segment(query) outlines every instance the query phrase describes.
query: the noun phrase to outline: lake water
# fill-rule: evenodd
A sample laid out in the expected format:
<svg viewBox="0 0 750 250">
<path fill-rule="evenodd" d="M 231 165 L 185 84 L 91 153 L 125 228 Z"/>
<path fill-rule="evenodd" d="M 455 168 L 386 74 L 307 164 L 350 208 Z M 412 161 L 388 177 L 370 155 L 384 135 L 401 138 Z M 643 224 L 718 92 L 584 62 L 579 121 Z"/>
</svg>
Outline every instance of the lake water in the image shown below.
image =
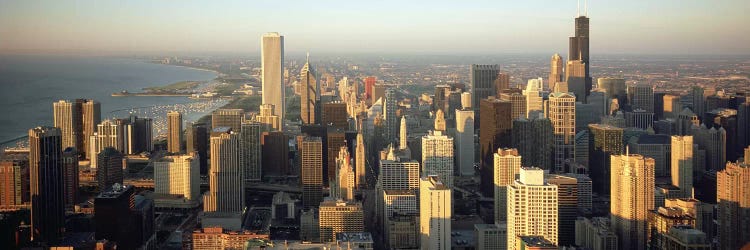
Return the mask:
<svg viewBox="0 0 750 250">
<path fill-rule="evenodd" d="M 186 97 L 111 97 L 112 93 L 121 91 L 140 92 L 144 87 L 159 86 L 186 80 L 205 81 L 216 78 L 216 73 L 202 70 L 157 64 L 133 59 L 92 57 L 54 56 L 31 56 L 1 55 L 0 60 L 0 145 L 27 135 L 29 129 L 40 125 L 53 126 L 53 102 L 63 99 L 71 100 L 76 98 L 95 99 L 101 103 L 102 119 L 118 118 L 125 117 L 132 112 L 140 116 L 154 118 L 154 126 L 157 127 L 169 109 L 195 110 L 201 108 L 219 106 L 224 101 L 209 101 L 193 100 Z M 187 112 L 188 121 L 203 115 L 203 111 Z"/>
</svg>

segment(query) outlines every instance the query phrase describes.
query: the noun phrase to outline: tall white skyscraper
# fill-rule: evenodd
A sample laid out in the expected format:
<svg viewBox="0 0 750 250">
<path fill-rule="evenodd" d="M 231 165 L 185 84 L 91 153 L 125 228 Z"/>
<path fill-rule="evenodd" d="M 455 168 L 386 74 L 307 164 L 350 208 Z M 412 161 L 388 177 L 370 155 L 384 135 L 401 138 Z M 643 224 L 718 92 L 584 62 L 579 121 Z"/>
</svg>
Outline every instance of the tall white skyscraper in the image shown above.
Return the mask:
<svg viewBox="0 0 750 250">
<path fill-rule="evenodd" d="M 494 155 L 494 182 L 495 190 L 494 194 L 495 210 L 494 208 L 495 216 L 495 224 L 505 223 L 507 220 L 507 200 L 508 196 L 507 189 L 515 180 L 515 176 L 519 173 L 521 166 L 522 158 L 516 149 L 504 149 L 500 148 Z"/>
<path fill-rule="evenodd" d="M 564 172 L 564 163 L 566 159 L 571 159 L 575 158 L 575 110 L 575 102 L 576 98 L 574 93 L 556 92 L 549 95 L 547 116 L 551 121 L 553 129 L 553 164 L 556 172 Z"/>
<path fill-rule="evenodd" d="M 655 209 L 655 163 L 654 159 L 635 154 L 629 155 L 615 155 L 611 156 L 611 194 L 610 217 L 613 230 L 618 237 L 619 245 L 619 249 L 646 249 L 646 245 L 648 236 L 648 225 L 647 221 L 649 211 Z"/>
<path fill-rule="evenodd" d="M 680 189 L 682 197 L 687 198 L 692 197 L 693 181 L 693 136 L 671 136 L 671 173 L 672 185 L 676 186 Z"/>
<path fill-rule="evenodd" d="M 399 135 L 399 148 L 400 150 L 404 150 L 408 147 L 407 142 L 407 124 L 406 117 L 402 115 L 401 120 Z"/>
<path fill-rule="evenodd" d="M 284 37 L 275 32 L 266 33 L 262 36 L 261 43 L 262 90 L 262 104 L 273 104 L 275 109 L 274 114 L 280 117 L 281 123 L 280 127 L 283 127 L 283 122 L 285 118 L 285 88 L 283 75 L 284 51 Z"/>
<path fill-rule="evenodd" d="M 77 142 L 81 130 L 81 123 L 82 121 L 80 111 L 77 107 L 77 103 L 72 103 L 65 100 L 60 100 L 60 101 L 53 103 L 54 121 L 54 127 L 61 129 L 62 141 L 62 149 L 73 147 L 78 148 L 83 145 Z"/>
<path fill-rule="evenodd" d="M 420 223 L 421 249 L 438 250 L 444 250 L 451 249 L 451 234 L 452 194 L 451 189 L 442 183 L 437 176 L 428 176 L 420 179 L 420 186 L 419 191 L 420 201 L 419 217 Z"/>
<path fill-rule="evenodd" d="M 209 191 L 204 197 L 204 211 L 209 212 L 242 212 L 244 205 L 244 181 L 243 170 L 240 161 L 240 135 L 227 127 L 217 127 L 211 132 L 210 141 L 210 159 L 209 182 Z"/>
<path fill-rule="evenodd" d="M 453 139 L 445 135 L 443 131 L 435 130 L 437 131 L 432 131 L 427 135 L 422 137 L 422 172 L 424 176 L 435 175 L 439 176 L 440 180 L 449 188 L 453 188 L 453 168 L 454 164 L 453 159 Z"/>
<path fill-rule="evenodd" d="M 549 184 L 544 177 L 544 170 L 538 168 L 532 167 L 530 168 L 521 168 L 519 176 L 508 188 L 507 211 L 507 216 L 508 248 L 517 249 L 517 236 L 541 236 L 555 244 L 558 244 L 558 186 Z"/>
<path fill-rule="evenodd" d="M 358 189 L 366 187 L 366 152 L 364 141 L 364 137 L 362 133 L 358 133 L 356 138 L 355 159 L 355 184 Z"/>
<path fill-rule="evenodd" d="M 193 201 L 199 198 L 200 192 L 200 173 L 198 155 L 175 155 L 173 156 L 166 156 L 158 161 L 154 162 L 154 171 L 155 193 L 160 194 L 183 195 L 185 199 Z"/>
<path fill-rule="evenodd" d="M 461 110 L 456 110 L 456 130 L 455 134 L 456 138 L 456 163 L 462 176 L 470 176 L 474 174 L 475 153 L 474 134 L 474 111 L 469 107 L 465 107 Z M 469 100 L 467 104 L 472 104 Z"/>
</svg>

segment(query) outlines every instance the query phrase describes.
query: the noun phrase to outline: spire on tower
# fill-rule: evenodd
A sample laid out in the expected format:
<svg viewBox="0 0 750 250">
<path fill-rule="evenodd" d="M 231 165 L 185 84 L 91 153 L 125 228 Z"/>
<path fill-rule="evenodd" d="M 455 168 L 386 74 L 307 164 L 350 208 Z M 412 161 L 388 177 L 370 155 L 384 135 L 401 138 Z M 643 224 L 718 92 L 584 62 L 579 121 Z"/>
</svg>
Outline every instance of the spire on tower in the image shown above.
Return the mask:
<svg viewBox="0 0 750 250">
<path fill-rule="evenodd" d="M 580 0 L 578 0 L 577 3 L 577 13 L 576 17 L 580 16 Z"/>
</svg>

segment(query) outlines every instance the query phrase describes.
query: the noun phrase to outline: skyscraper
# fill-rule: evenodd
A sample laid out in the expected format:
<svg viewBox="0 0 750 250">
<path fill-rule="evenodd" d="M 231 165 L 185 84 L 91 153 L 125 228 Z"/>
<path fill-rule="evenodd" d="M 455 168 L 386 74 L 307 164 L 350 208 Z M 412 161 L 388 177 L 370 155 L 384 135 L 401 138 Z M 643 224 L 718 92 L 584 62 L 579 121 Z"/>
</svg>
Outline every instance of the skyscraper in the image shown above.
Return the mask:
<svg viewBox="0 0 750 250">
<path fill-rule="evenodd" d="M 626 82 L 624 78 L 612 77 L 602 77 L 597 79 L 597 84 L 599 89 L 605 89 L 606 97 L 612 99 L 617 99 L 619 103 L 623 104 L 627 102 L 627 87 Z"/>
<path fill-rule="evenodd" d="M 106 120 L 97 125 L 96 140 L 95 148 L 92 153 L 97 154 L 92 157 L 96 157 L 104 148 L 111 147 L 120 152 L 123 152 L 124 147 L 123 138 L 124 140 L 123 126 L 118 125 L 116 121 Z"/>
<path fill-rule="evenodd" d="M 244 119 L 243 109 L 218 109 L 212 112 L 211 120 L 212 128 L 227 127 L 235 131 L 240 131 L 241 124 Z"/>
<path fill-rule="evenodd" d="M 682 106 L 680 100 L 680 96 L 670 94 L 666 94 L 662 97 L 663 103 L 663 110 L 664 118 L 669 118 L 676 119 L 681 111 L 682 111 Z"/>
<path fill-rule="evenodd" d="M 322 125 L 327 126 L 332 126 L 337 129 L 346 130 L 348 127 L 348 121 L 347 104 L 343 102 L 336 101 L 322 104 L 322 117 L 321 121 Z"/>
<path fill-rule="evenodd" d="M 480 189 L 485 197 L 493 197 L 494 189 L 493 172 L 494 174 L 493 160 L 493 156 L 497 148 L 510 146 L 512 140 L 511 136 L 512 126 L 511 112 L 512 104 L 507 101 L 503 101 L 496 99 L 489 98 L 480 101 L 480 113 L 483 118 L 480 121 L 480 133 L 479 137 L 480 151 Z"/>
<path fill-rule="evenodd" d="M 305 136 L 301 141 L 299 148 L 301 158 L 301 175 L 300 177 L 302 189 L 302 203 L 304 207 L 314 207 L 319 205 L 322 200 L 323 176 L 323 147 L 321 137 L 315 137 Z"/>
<path fill-rule="evenodd" d="M 703 117 L 706 111 L 706 101 L 704 95 L 704 90 L 702 87 L 698 86 L 693 86 L 690 90 L 690 94 L 692 106 L 691 107 L 693 112 L 697 114 L 699 117 Z"/>
<path fill-rule="evenodd" d="M 721 128 L 711 127 L 709 130 L 704 123 L 699 127 L 693 127 L 692 133 L 695 142 L 701 150 L 705 150 L 705 162 L 706 170 L 721 170 L 726 162 L 726 152 L 727 150 L 726 145 L 727 135 L 725 129 L 720 127 Z"/>
<path fill-rule="evenodd" d="M 349 232 L 364 232 L 364 214 L 361 203 L 357 202 L 347 202 L 339 200 L 328 200 L 320 203 L 319 214 L 319 229 L 320 237 L 322 242 L 334 242 L 337 240 L 336 236 L 338 233 Z"/>
<path fill-rule="evenodd" d="M 64 191 L 65 207 L 67 211 L 73 211 L 75 206 L 78 195 L 79 179 L 79 164 L 78 159 L 79 155 L 76 149 L 72 147 L 68 147 L 63 151 L 62 156 L 62 161 L 64 173 Z"/>
<path fill-rule="evenodd" d="M 593 183 L 594 192 L 601 195 L 605 195 L 610 193 L 610 178 L 612 169 L 610 169 L 612 159 L 611 155 L 619 155 L 623 153 L 623 129 L 609 125 L 601 124 L 589 124 L 589 170 Z"/>
<path fill-rule="evenodd" d="M 544 171 L 540 168 L 521 168 L 519 174 L 519 178 L 514 180 L 512 184 L 508 187 L 507 212 L 508 248 L 519 249 L 517 247 L 518 236 L 541 236 L 548 240 L 554 244 L 558 244 L 558 186 L 549 184 L 544 177 Z"/>
<path fill-rule="evenodd" d="M 195 152 L 198 157 L 200 171 L 200 175 L 208 175 L 208 156 L 209 136 L 208 129 L 205 124 L 192 124 L 187 127 L 186 132 L 187 136 L 186 141 L 186 145 L 187 153 L 190 154 Z"/>
<path fill-rule="evenodd" d="M 480 101 L 496 93 L 494 82 L 497 77 L 499 73 L 499 65 L 480 65 L 472 64 L 470 67 L 470 79 L 472 88 L 473 106 L 477 111 L 480 106 Z"/>
<path fill-rule="evenodd" d="M 505 89 L 501 91 L 498 95 L 500 100 L 510 101 L 512 105 L 511 112 L 512 113 L 511 118 L 514 119 L 523 118 L 527 117 L 527 103 L 526 96 L 522 95 L 522 90 L 515 88 L 508 88 L 510 89 Z"/>
<path fill-rule="evenodd" d="M 171 156 L 167 156 L 158 161 L 154 162 L 154 176 L 155 188 L 154 193 L 160 194 L 181 195 L 186 199 L 192 201 L 197 201 L 200 197 L 200 175 L 199 162 L 196 155 L 175 155 Z"/>
<path fill-rule="evenodd" d="M 494 84 L 495 92 L 499 94 L 500 93 L 504 90 L 510 88 L 510 75 L 501 72 L 500 74 L 499 72 L 494 82 Z"/>
<path fill-rule="evenodd" d="M 386 133 L 386 141 L 389 143 L 396 143 L 398 134 L 399 126 L 398 127 L 399 121 L 396 112 L 398 108 L 397 105 L 397 101 L 395 95 L 395 90 L 391 88 L 386 89 L 385 111 Z"/>
<path fill-rule="evenodd" d="M 750 235 L 750 166 L 743 163 L 733 163 L 729 162 L 723 170 L 717 172 L 717 190 L 718 210 L 717 214 L 718 220 L 718 226 L 719 248 L 724 249 L 739 249 L 749 243 Z"/>
<path fill-rule="evenodd" d="M 507 203 L 508 195 L 507 191 L 509 186 L 515 181 L 515 177 L 520 171 L 522 158 L 516 149 L 499 148 L 494 155 L 494 189 L 494 210 L 495 224 L 507 223 Z"/>
<path fill-rule="evenodd" d="M 332 197 L 346 201 L 353 201 L 354 199 L 355 178 L 354 173 L 354 169 L 352 168 L 351 159 L 350 155 L 346 146 L 344 146 L 339 148 L 339 154 L 336 158 L 336 174 L 335 185 L 331 184 L 331 197 Z"/>
<path fill-rule="evenodd" d="M 548 104 L 548 116 L 554 130 L 553 136 L 554 140 L 553 148 L 554 152 L 553 157 L 553 164 L 556 172 L 564 172 L 564 160 L 575 157 L 575 144 L 574 140 L 575 134 L 575 96 L 571 93 L 554 92 L 550 94 Z"/>
<path fill-rule="evenodd" d="M 750 98 L 746 97 L 746 101 L 738 105 L 737 114 L 737 123 L 738 131 L 737 129 L 738 138 L 737 147 L 743 149 L 750 145 Z"/>
<path fill-rule="evenodd" d="M 453 169 L 454 165 L 453 138 L 449 137 L 439 130 L 431 131 L 428 135 L 422 137 L 422 174 L 425 176 L 434 175 L 438 176 L 443 184 L 449 188 L 453 188 Z"/>
<path fill-rule="evenodd" d="M 693 147 L 693 136 L 671 136 L 671 181 L 673 186 L 679 187 L 683 197 L 687 198 L 692 197 L 693 181 L 693 164 L 694 160 L 693 155 L 694 150 Z"/>
<path fill-rule="evenodd" d="M 278 115 L 283 124 L 285 117 L 285 87 L 283 75 L 284 67 L 284 37 L 275 32 L 270 33 L 266 33 L 262 36 L 261 43 L 261 65 L 262 71 L 261 75 L 262 85 L 262 104 L 270 104 L 274 105 L 274 113 Z M 236 129 L 239 127 L 232 127 Z"/>
<path fill-rule="evenodd" d="M 367 187 L 366 178 L 366 151 L 364 143 L 364 138 L 361 132 L 358 133 L 356 138 L 355 155 L 355 184 L 358 189 Z"/>
<path fill-rule="evenodd" d="M 4 153 L 0 158 L 0 207 L 7 208 L 11 208 L 30 203 L 29 190 L 30 177 L 29 174 L 29 153 L 13 154 Z"/>
<path fill-rule="evenodd" d="M 289 137 L 280 131 L 273 131 L 271 132 L 263 132 L 261 144 L 262 144 L 262 155 L 261 159 L 262 165 L 262 171 L 261 169 L 262 176 L 282 176 L 291 174 L 289 159 Z"/>
<path fill-rule="evenodd" d="M 555 88 L 556 83 L 564 81 L 563 80 L 563 59 L 559 54 L 555 53 L 551 58 L 550 63 L 550 73 L 548 78 L 548 82 L 547 89 L 551 90 Z"/>
<path fill-rule="evenodd" d="M 240 164 L 241 158 L 239 153 L 240 145 L 240 135 L 228 127 L 216 127 L 211 131 L 210 142 L 210 157 L 211 163 L 209 173 L 209 189 L 208 194 L 204 195 L 204 211 L 209 212 L 226 212 L 235 213 L 242 212 L 245 204 L 244 199 L 245 195 L 243 170 Z"/>
<path fill-rule="evenodd" d="M 82 118 L 80 113 L 82 110 L 79 102 L 70 102 L 65 100 L 61 100 L 53 104 L 54 122 L 54 127 L 60 128 L 62 135 L 62 148 L 75 147 L 78 151 L 83 147 L 82 122 Z"/>
<path fill-rule="evenodd" d="M 240 137 L 240 149 L 241 165 L 243 169 L 244 181 L 260 181 L 262 176 L 262 148 L 261 139 L 262 127 L 260 123 L 254 122 L 244 122 L 241 124 Z"/>
<path fill-rule="evenodd" d="M 419 212 L 421 243 L 421 249 L 438 250 L 444 250 L 451 249 L 451 230 L 452 200 L 452 193 L 451 189 L 444 185 L 437 176 L 428 176 L 420 179 L 419 184 L 420 207 Z"/>
<path fill-rule="evenodd" d="M 545 170 L 550 170 L 552 166 L 553 134 L 553 129 L 550 120 L 540 115 L 540 112 L 535 112 L 528 118 L 517 119 L 513 121 L 512 138 L 512 147 L 518 149 L 519 156 L 522 156 L 522 164 L 525 166 L 533 166 L 541 168 Z"/>
<path fill-rule="evenodd" d="M 629 138 L 631 139 L 625 138 L 623 139 L 629 141 L 630 152 L 654 159 L 655 161 L 655 177 L 665 177 L 670 176 L 670 166 L 674 166 L 670 164 L 671 154 L 671 149 L 672 141 L 671 136 L 660 134 L 644 134 Z"/>
<path fill-rule="evenodd" d="M 584 65 L 584 74 L 582 74 L 584 79 L 585 91 L 582 97 L 579 96 L 579 102 L 582 98 L 584 103 L 592 88 L 592 80 L 590 71 L 589 48 L 589 18 L 584 15 L 575 18 L 575 35 L 569 38 L 569 45 L 568 62 L 573 61 L 580 61 L 580 63 Z M 570 78 L 567 79 L 569 86 L 570 84 Z M 566 71 L 570 71 L 569 67 Z"/>
<path fill-rule="evenodd" d="M 378 99 L 373 99 L 373 92 L 374 92 L 373 88 L 377 81 L 377 78 L 374 76 L 369 76 L 364 79 L 365 91 L 365 99 L 370 99 L 372 104 L 373 102 L 374 104 L 377 100 Z"/>
<path fill-rule="evenodd" d="M 169 111 L 167 114 L 167 127 L 168 131 L 167 144 L 169 153 L 177 153 L 181 152 L 181 143 L 183 139 L 182 126 L 182 113 L 175 111 Z"/>
<path fill-rule="evenodd" d="M 82 123 L 83 139 L 82 137 L 83 144 L 82 153 L 87 159 L 91 159 L 91 157 L 96 157 L 95 153 L 93 154 L 89 152 L 91 148 L 90 141 L 90 137 L 97 132 L 97 126 L 101 121 L 101 106 L 99 102 L 93 100 L 76 100 L 77 104 L 80 101 L 82 108 Z"/>
<path fill-rule="evenodd" d="M 300 73 L 301 85 L 300 99 L 301 119 L 304 124 L 316 124 L 320 122 L 319 119 L 318 104 L 320 100 L 320 84 L 318 81 L 318 75 L 314 68 L 310 65 L 309 58 L 309 54 L 308 52 L 306 62 L 302 68 Z"/>
<path fill-rule="evenodd" d="M 97 156 L 97 165 L 96 178 L 100 191 L 105 191 L 111 188 L 116 183 L 122 184 L 124 182 L 123 167 L 123 155 L 115 149 L 111 147 L 105 147 Z"/>
<path fill-rule="evenodd" d="M 52 127 L 37 127 L 29 130 L 29 165 L 31 204 L 31 220 L 32 240 L 36 242 L 45 242 L 53 244 L 59 241 L 64 231 L 65 208 L 64 191 L 64 171 L 63 167 L 61 141 L 62 141 L 60 129 Z"/>
<path fill-rule="evenodd" d="M 393 148 L 390 148 L 386 158 L 379 161 L 380 166 L 378 167 L 379 172 L 378 176 L 381 189 L 384 190 L 417 190 L 419 187 L 420 165 L 417 161 L 402 159 L 395 155 Z"/>
<path fill-rule="evenodd" d="M 455 118 L 456 124 L 455 140 L 456 154 L 456 164 L 459 169 L 460 176 L 470 176 L 474 174 L 475 154 L 474 131 L 474 111 L 469 107 L 465 107 L 461 110 L 456 110 Z"/>
<path fill-rule="evenodd" d="M 628 95 L 630 100 L 629 102 L 632 109 L 642 109 L 648 112 L 655 112 L 654 105 L 654 92 L 652 86 L 644 84 L 636 84 L 628 87 Z"/>
<path fill-rule="evenodd" d="M 619 240 L 619 249 L 645 249 L 648 237 L 647 232 L 647 221 L 648 211 L 655 209 L 654 200 L 655 183 L 654 170 L 654 160 L 640 155 L 626 155 L 615 155 L 611 156 L 611 200 L 610 217 L 612 224 L 612 228 Z"/>
<path fill-rule="evenodd" d="M 579 191 L 579 186 L 584 183 L 578 184 L 578 175 L 570 174 L 561 175 L 559 174 L 555 174 L 545 176 L 549 184 L 557 186 L 558 192 L 558 231 L 558 246 L 570 246 L 574 244 L 575 236 L 575 222 L 578 216 L 579 209 L 583 210 L 584 208 L 583 204 L 578 205 L 582 199 L 578 197 L 580 191 L 583 196 L 588 195 L 588 199 L 591 198 L 590 193 L 587 194 L 584 189 Z M 586 198 L 582 197 L 584 201 Z"/>
<path fill-rule="evenodd" d="M 399 134 L 399 142 L 398 144 L 399 150 L 406 150 L 408 147 L 408 140 L 407 125 L 406 116 L 402 116 L 401 119 Z"/>
<path fill-rule="evenodd" d="M 543 83 L 541 79 L 532 79 L 528 80 L 527 84 L 526 89 L 522 92 L 525 97 L 526 101 L 526 116 L 528 117 L 532 111 L 543 111 L 543 100 L 540 94 L 542 90 L 542 85 Z"/>
</svg>

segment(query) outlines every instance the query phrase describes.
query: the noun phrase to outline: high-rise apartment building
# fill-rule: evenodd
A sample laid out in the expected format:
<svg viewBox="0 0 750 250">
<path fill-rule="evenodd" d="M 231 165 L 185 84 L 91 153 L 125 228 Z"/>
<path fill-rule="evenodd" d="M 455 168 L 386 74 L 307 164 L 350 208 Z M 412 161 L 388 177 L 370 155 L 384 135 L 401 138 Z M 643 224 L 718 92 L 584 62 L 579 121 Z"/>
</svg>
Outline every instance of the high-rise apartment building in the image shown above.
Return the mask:
<svg viewBox="0 0 750 250">
<path fill-rule="evenodd" d="M 555 172 L 564 172 L 564 160 L 575 157 L 575 143 L 574 139 L 575 135 L 575 96 L 571 93 L 556 92 L 549 95 L 547 116 L 550 120 L 554 129 L 553 138 L 553 164 Z"/>
<path fill-rule="evenodd" d="M 671 156 L 672 139 L 669 135 L 657 134 L 645 134 L 635 137 L 635 136 L 630 139 L 624 138 L 624 139 L 629 141 L 630 152 L 654 159 L 655 161 L 655 177 L 665 177 L 670 176 Z"/>
<path fill-rule="evenodd" d="M 64 231 L 65 212 L 64 187 L 64 174 L 62 158 L 62 136 L 59 128 L 49 127 L 37 127 L 29 130 L 29 165 L 31 208 L 31 236 L 33 241 L 38 242 L 57 243 L 63 235 Z"/>
<path fill-rule="evenodd" d="M 171 111 L 167 113 L 167 128 L 168 132 L 167 143 L 167 151 L 170 153 L 177 153 L 181 152 L 181 145 L 183 138 L 183 128 L 182 124 L 183 122 L 181 113 L 176 111 Z"/>
<path fill-rule="evenodd" d="M 648 237 L 647 230 L 647 219 L 649 211 L 655 209 L 654 200 L 655 183 L 654 170 L 654 160 L 640 155 L 611 155 L 611 193 L 610 218 L 612 225 L 612 229 L 618 237 L 619 241 L 619 249 L 645 249 Z"/>
<path fill-rule="evenodd" d="M 309 53 L 306 62 L 302 68 L 300 74 L 301 83 L 300 100 L 300 113 L 303 124 L 320 124 L 319 109 L 318 105 L 320 100 L 320 84 L 318 80 L 318 75 L 315 69 L 310 65 L 309 58 Z"/>
<path fill-rule="evenodd" d="M 60 128 L 62 135 L 62 148 L 73 147 L 80 150 L 83 146 L 82 123 L 83 122 L 81 114 L 82 109 L 79 102 L 71 102 L 64 100 L 60 100 L 60 101 L 53 103 L 54 123 L 54 127 Z"/>
<path fill-rule="evenodd" d="M 507 249 L 507 231 L 506 224 L 474 224 L 474 230 L 476 245 L 476 249 L 493 250 L 502 250 Z"/>
<path fill-rule="evenodd" d="M 554 244 L 558 244 L 558 186 L 548 183 L 544 176 L 544 171 L 540 168 L 520 168 L 519 177 L 508 187 L 507 214 L 508 248 L 519 249 L 517 247 L 518 236 L 541 236 L 548 240 Z"/>
<path fill-rule="evenodd" d="M 227 127 L 234 131 L 240 131 L 241 124 L 244 119 L 243 109 L 218 109 L 214 111 L 213 110 L 211 118 L 212 123 L 212 128 Z"/>
<path fill-rule="evenodd" d="M 243 169 L 245 181 L 260 181 L 262 177 L 262 148 L 261 139 L 263 127 L 260 123 L 254 122 L 244 122 L 241 124 L 240 135 L 240 149 L 241 165 Z"/>
<path fill-rule="evenodd" d="M 194 201 L 200 198 L 200 173 L 198 155 L 174 155 L 172 156 L 167 156 L 154 163 L 154 176 L 155 188 L 154 193 L 160 194 L 181 195 L 187 200 Z"/>
<path fill-rule="evenodd" d="M 717 217 L 718 228 L 719 248 L 724 249 L 739 249 L 748 244 L 750 237 L 750 165 L 743 163 L 733 163 L 729 162 L 723 170 L 717 172 L 717 198 L 718 204 Z"/>
<path fill-rule="evenodd" d="M 322 200 L 323 176 L 323 153 L 322 151 L 323 147 L 321 137 L 313 137 L 305 136 L 301 141 L 299 148 L 301 158 L 301 173 L 302 199 L 302 203 L 304 207 L 314 207 L 319 205 Z"/>
<path fill-rule="evenodd" d="M 454 163 L 453 138 L 446 136 L 443 131 L 436 130 L 431 132 L 427 135 L 422 137 L 422 176 L 435 175 L 439 177 L 443 184 L 449 188 L 453 188 L 453 171 Z"/>
<path fill-rule="evenodd" d="M 29 157 L 28 153 L 16 154 L 11 154 L 5 153 L 0 158 L 0 207 L 10 209 L 26 204 L 30 203 L 29 182 L 30 182 Z"/>
<path fill-rule="evenodd" d="M 421 249 L 440 250 L 444 250 L 451 249 L 451 226 L 452 204 L 452 190 L 442 183 L 437 176 L 428 176 L 419 179 L 419 194 L 420 198 L 419 201 L 420 205 L 419 214 L 420 225 L 419 230 L 421 237 Z"/>
<path fill-rule="evenodd" d="M 480 105 L 480 101 L 496 93 L 494 82 L 499 74 L 499 65 L 480 65 L 472 64 L 470 67 L 470 79 L 472 88 L 473 106 L 475 110 L 479 109 Z"/>
<path fill-rule="evenodd" d="M 90 153 L 91 146 L 90 144 L 91 140 L 89 138 L 97 132 L 97 126 L 101 121 L 101 106 L 99 102 L 92 100 L 84 100 L 78 99 L 75 103 L 81 103 L 82 109 L 82 129 L 83 133 L 82 138 L 83 144 L 82 153 L 87 159 L 91 159 L 91 157 L 96 157 L 96 153 Z"/>
<path fill-rule="evenodd" d="M 557 245 L 562 246 L 569 246 L 574 245 L 575 235 L 575 222 L 578 216 L 579 208 L 584 208 L 583 204 L 578 205 L 581 200 L 579 197 L 579 188 L 578 177 L 573 174 L 566 174 L 564 175 L 558 174 L 544 176 L 549 184 L 557 186 L 558 192 L 558 239 L 559 241 Z M 586 194 L 585 190 L 581 190 L 582 195 L 589 195 L 590 200 L 590 193 Z"/>
<path fill-rule="evenodd" d="M 337 240 L 336 236 L 338 233 L 351 232 L 364 232 L 364 215 L 361 202 L 346 202 L 339 200 L 328 200 L 320 203 L 319 212 L 319 226 L 320 238 L 322 242 L 334 242 Z"/>
<path fill-rule="evenodd" d="M 237 213 L 243 211 L 245 194 L 243 170 L 240 164 L 241 160 L 240 151 L 240 134 L 227 127 L 215 127 L 212 131 L 210 137 L 210 157 L 211 163 L 209 173 L 209 189 L 208 194 L 204 195 L 204 211 L 209 212 L 222 212 Z"/>
<path fill-rule="evenodd" d="M 261 63 L 262 97 L 262 104 L 270 104 L 274 105 L 274 113 L 279 116 L 282 125 L 285 118 L 285 85 L 283 76 L 284 68 L 284 37 L 275 32 L 264 34 L 261 39 Z M 232 128 L 236 129 L 240 126 Z"/>
<path fill-rule="evenodd" d="M 520 172 L 522 159 L 517 150 L 515 149 L 500 148 L 494 155 L 494 216 L 496 224 L 507 223 L 507 210 L 508 188 L 515 180 L 516 175 Z"/>
<path fill-rule="evenodd" d="M 397 114 L 397 102 L 395 94 L 395 89 L 391 88 L 387 88 L 385 96 L 385 104 L 384 108 L 385 112 L 384 116 L 386 125 L 386 141 L 389 143 L 396 143 L 398 138 L 399 120 Z"/>
<path fill-rule="evenodd" d="M 103 149 L 109 147 L 113 148 L 119 152 L 124 152 L 124 147 L 123 143 L 124 139 L 123 126 L 117 124 L 116 121 L 106 120 L 97 125 L 97 130 L 95 134 L 95 142 L 94 147 L 90 153 L 95 154 L 91 157 L 96 157 Z"/>
<path fill-rule="evenodd" d="M 618 250 L 618 239 L 616 234 L 611 229 L 610 221 L 608 217 L 597 217 L 589 218 L 581 217 L 575 221 L 575 241 L 576 245 L 589 249 L 614 250 Z"/>
<path fill-rule="evenodd" d="M 379 168 L 378 181 L 382 190 L 415 190 L 419 189 L 420 166 L 419 162 L 412 160 L 402 159 L 396 155 L 393 148 L 390 147 L 386 158 L 379 161 Z"/>
<path fill-rule="evenodd" d="M 480 123 L 479 141 L 480 147 L 480 190 L 485 197 L 494 197 L 493 164 L 493 155 L 499 147 L 510 147 L 512 140 L 511 134 L 512 130 L 512 124 L 511 113 L 512 105 L 510 102 L 492 98 L 488 98 L 480 101 L 480 113 L 483 118 L 479 121 Z"/>
</svg>

